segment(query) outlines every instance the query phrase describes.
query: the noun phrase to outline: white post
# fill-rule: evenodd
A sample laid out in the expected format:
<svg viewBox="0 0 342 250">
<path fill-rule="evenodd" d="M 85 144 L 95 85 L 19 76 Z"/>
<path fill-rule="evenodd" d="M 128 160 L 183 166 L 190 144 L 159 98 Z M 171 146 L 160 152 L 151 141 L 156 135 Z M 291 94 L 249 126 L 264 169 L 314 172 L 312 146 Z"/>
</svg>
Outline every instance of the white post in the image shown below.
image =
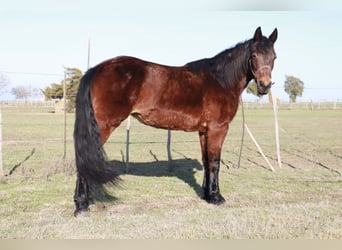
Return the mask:
<svg viewBox="0 0 342 250">
<path fill-rule="evenodd" d="M 279 168 L 281 168 L 281 162 L 280 151 L 279 134 L 278 120 L 277 113 L 277 107 L 276 98 L 272 98 L 273 107 L 275 122 L 275 131 L 276 143 L 277 155 L 277 159 Z"/>
<path fill-rule="evenodd" d="M 241 138 L 240 149 L 238 161 L 237 167 L 239 168 L 240 166 L 242 153 L 243 147 L 243 143 L 245 131 L 245 119 L 244 110 L 244 106 L 242 98 L 242 95 L 240 95 L 240 99 L 242 115 L 242 134 Z"/>
<path fill-rule="evenodd" d="M 0 181 L 4 176 L 3 164 L 2 157 L 2 116 L 1 107 L 0 110 Z"/>
<path fill-rule="evenodd" d="M 263 152 L 261 148 L 257 142 L 253 135 L 245 123 L 244 125 L 246 130 L 250 136 L 252 140 L 255 144 L 260 153 L 263 157 L 273 172 L 275 171 L 273 167 Z"/>
<path fill-rule="evenodd" d="M 67 71 L 66 67 L 64 73 L 63 91 L 63 97 L 64 101 L 63 99 L 64 104 L 63 102 L 64 108 L 64 135 L 63 139 L 64 141 L 64 145 L 63 158 L 65 161 L 66 155 L 66 69 Z"/>
<path fill-rule="evenodd" d="M 131 124 L 130 115 L 127 120 L 126 133 L 126 153 L 125 172 L 128 173 L 129 167 L 129 148 L 130 132 L 130 126 Z"/>
<path fill-rule="evenodd" d="M 167 143 L 167 149 L 168 163 L 168 167 L 169 171 L 172 171 L 173 169 L 172 159 L 171 152 L 171 131 L 169 128 L 168 132 Z"/>
<path fill-rule="evenodd" d="M 88 36 L 88 50 L 87 65 L 87 71 L 89 69 L 90 65 L 90 33 Z"/>
</svg>

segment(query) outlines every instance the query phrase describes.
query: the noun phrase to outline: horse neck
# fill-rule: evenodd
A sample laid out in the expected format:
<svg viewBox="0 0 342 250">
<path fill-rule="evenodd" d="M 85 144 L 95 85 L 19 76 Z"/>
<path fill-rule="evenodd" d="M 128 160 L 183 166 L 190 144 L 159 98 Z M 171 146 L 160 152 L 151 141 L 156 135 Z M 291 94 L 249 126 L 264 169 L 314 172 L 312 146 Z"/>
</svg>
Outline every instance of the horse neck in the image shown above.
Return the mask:
<svg viewBox="0 0 342 250">
<path fill-rule="evenodd" d="M 213 63 L 211 64 L 215 66 L 212 71 L 215 77 L 223 87 L 229 91 L 234 90 L 239 91 L 239 96 L 246 87 L 248 82 L 252 79 L 252 77 L 249 71 L 248 62 L 250 55 L 250 45 L 251 41 L 250 40 L 243 43 L 237 45 L 233 48 L 225 50 L 213 58 L 212 59 Z"/>
</svg>

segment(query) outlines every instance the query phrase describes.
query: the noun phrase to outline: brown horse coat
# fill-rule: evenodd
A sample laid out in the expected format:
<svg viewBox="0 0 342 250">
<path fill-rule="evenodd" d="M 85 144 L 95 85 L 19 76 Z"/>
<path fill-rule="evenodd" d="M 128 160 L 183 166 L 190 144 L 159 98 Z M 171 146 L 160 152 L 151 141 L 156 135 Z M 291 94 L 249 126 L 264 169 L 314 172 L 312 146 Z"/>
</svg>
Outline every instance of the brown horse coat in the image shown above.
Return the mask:
<svg viewBox="0 0 342 250">
<path fill-rule="evenodd" d="M 179 67 L 166 66 L 141 60 L 137 58 L 124 56 L 114 58 L 106 61 L 89 70 L 82 78 L 76 100 L 76 117 L 74 133 L 77 171 L 78 175 L 74 199 L 76 207 L 75 214 L 87 209 L 91 199 L 88 185 L 114 182 L 119 179 L 114 167 L 111 162 L 107 161 L 102 146 L 117 126 L 131 114 L 144 124 L 158 128 L 189 131 L 198 131 L 201 145 L 204 174 L 203 187 L 204 197 L 209 203 L 219 204 L 225 201 L 220 193 L 218 177 L 219 172 L 221 148 L 228 130 L 229 124 L 237 112 L 240 96 L 242 92 L 252 78 L 256 80 L 259 94 L 266 94 L 271 86 L 271 73 L 275 58 L 275 54 L 273 46 L 277 38 L 277 29 L 267 38 L 263 36 L 259 27 L 255 32 L 253 38 L 224 51 L 212 58 L 198 60 Z"/>
</svg>

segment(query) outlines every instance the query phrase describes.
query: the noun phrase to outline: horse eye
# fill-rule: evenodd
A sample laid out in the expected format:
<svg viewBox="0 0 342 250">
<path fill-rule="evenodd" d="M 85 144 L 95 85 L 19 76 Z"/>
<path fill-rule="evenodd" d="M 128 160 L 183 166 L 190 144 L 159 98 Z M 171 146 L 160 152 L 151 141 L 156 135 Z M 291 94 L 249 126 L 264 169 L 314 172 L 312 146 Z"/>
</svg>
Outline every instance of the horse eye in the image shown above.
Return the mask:
<svg viewBox="0 0 342 250">
<path fill-rule="evenodd" d="M 252 55 L 252 58 L 256 58 L 257 56 L 254 52 Z"/>
</svg>

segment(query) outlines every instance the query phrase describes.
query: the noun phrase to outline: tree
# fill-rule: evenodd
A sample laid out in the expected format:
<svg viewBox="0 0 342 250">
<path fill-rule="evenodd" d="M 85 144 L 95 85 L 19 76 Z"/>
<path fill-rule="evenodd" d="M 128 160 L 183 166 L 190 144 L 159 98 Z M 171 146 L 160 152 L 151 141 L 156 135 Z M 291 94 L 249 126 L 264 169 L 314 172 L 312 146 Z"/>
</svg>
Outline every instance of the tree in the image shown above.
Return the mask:
<svg viewBox="0 0 342 250">
<path fill-rule="evenodd" d="M 298 78 L 291 76 L 286 75 L 285 78 L 286 78 L 284 87 L 285 91 L 289 96 L 290 100 L 290 102 L 296 102 L 297 95 L 298 96 L 302 96 L 302 95 L 304 88 L 304 82 Z"/>
<path fill-rule="evenodd" d="M 247 89 L 247 93 L 254 94 L 252 95 L 259 96 L 257 89 L 257 85 L 255 81 L 254 81 L 250 83 L 249 82 Z"/>
<path fill-rule="evenodd" d="M 259 99 L 259 101 L 260 103 L 262 99 L 262 95 L 259 95 L 257 88 L 257 83 L 254 81 L 253 81 L 250 83 L 249 84 L 247 88 L 247 93 L 252 94 L 258 97 Z"/>
<path fill-rule="evenodd" d="M 75 106 L 75 101 L 76 95 L 82 74 L 82 71 L 76 68 L 66 68 L 66 91 L 67 111 L 70 112 L 74 110 Z M 50 87 L 48 87 L 43 90 L 42 91 L 45 96 L 45 99 L 48 100 L 59 99 L 59 100 L 63 99 L 63 88 L 64 80 L 63 80 L 59 83 L 52 83 Z"/>
<path fill-rule="evenodd" d="M 52 83 L 50 87 L 48 87 L 43 90 L 42 91 L 44 95 L 46 100 L 61 99 L 63 98 L 63 86 L 62 82 L 60 83 Z"/>
<path fill-rule="evenodd" d="M 16 98 L 17 99 L 24 99 L 26 103 L 27 99 L 31 96 L 31 87 L 29 86 L 18 86 L 13 88 L 12 88 L 11 92 Z"/>
<path fill-rule="evenodd" d="M 67 99 L 67 109 L 69 112 L 74 110 L 75 108 L 76 100 L 76 96 L 82 75 L 82 71 L 76 68 L 66 68 L 67 79 L 66 83 L 67 83 L 66 87 Z"/>
<path fill-rule="evenodd" d="M 5 75 L 1 74 L 0 75 L 0 95 L 4 94 L 6 92 L 6 88 L 8 85 L 9 81 Z"/>
</svg>

